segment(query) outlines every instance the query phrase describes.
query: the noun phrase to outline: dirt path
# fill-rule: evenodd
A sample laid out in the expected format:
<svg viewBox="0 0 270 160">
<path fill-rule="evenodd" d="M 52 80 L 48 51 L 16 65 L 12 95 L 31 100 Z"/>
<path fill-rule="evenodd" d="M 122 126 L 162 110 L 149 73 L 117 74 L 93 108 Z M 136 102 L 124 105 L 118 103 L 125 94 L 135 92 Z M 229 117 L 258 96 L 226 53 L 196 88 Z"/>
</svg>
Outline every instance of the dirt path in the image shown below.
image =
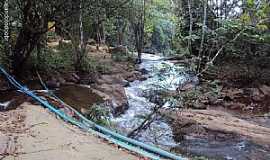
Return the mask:
<svg viewBox="0 0 270 160">
<path fill-rule="evenodd" d="M 61 159 L 66 160 L 109 160 L 134 160 L 139 158 L 113 146 L 94 136 L 84 132 L 75 127 L 68 124 L 57 118 L 46 110 L 39 106 L 24 103 L 21 107 L 15 110 L 3 113 L 0 113 L 0 120 L 2 121 L 0 127 L 1 134 L 0 135 L 0 151 L 2 147 L 2 153 L 0 152 L 0 159 L 9 160 L 57 160 Z"/>
</svg>

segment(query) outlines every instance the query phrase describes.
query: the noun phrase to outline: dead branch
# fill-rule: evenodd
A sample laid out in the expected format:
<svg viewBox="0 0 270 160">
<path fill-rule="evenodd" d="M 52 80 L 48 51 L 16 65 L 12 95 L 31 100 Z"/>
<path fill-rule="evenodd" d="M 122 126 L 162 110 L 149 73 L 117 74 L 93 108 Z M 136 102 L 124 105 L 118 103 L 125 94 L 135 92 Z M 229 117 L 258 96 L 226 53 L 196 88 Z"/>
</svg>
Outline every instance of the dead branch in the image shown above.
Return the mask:
<svg viewBox="0 0 270 160">
<path fill-rule="evenodd" d="M 155 115 L 160 112 L 159 111 L 159 109 L 163 106 L 157 106 L 159 107 L 155 107 L 154 109 L 145 119 L 140 125 L 129 133 L 128 134 L 127 136 L 129 137 L 133 137 L 137 135 L 140 131 L 145 129 L 150 126 L 150 124 L 154 121 L 156 117 Z"/>
</svg>

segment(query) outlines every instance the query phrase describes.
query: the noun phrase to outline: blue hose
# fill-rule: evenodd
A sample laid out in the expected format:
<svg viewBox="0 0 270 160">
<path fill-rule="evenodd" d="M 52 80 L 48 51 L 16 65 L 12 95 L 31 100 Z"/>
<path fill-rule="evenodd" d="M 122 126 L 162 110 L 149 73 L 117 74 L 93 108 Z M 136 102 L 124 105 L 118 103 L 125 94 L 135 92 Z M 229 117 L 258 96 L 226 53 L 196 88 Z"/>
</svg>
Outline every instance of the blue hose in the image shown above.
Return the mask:
<svg viewBox="0 0 270 160">
<path fill-rule="evenodd" d="M 50 110 L 59 116 L 64 120 L 70 123 L 88 131 L 108 140 L 122 147 L 150 158 L 156 160 L 161 159 L 155 155 L 159 155 L 165 158 L 169 158 L 175 160 L 185 160 L 186 158 L 181 157 L 155 147 L 138 141 L 127 137 L 112 131 L 93 122 L 88 119 L 81 114 L 79 112 L 72 108 L 75 114 L 79 116 L 81 118 L 82 122 L 80 122 L 72 117 L 68 116 L 63 112 L 57 109 L 47 101 L 43 100 L 31 91 L 26 87 L 23 86 L 19 83 L 11 76 L 0 66 L 0 70 L 11 84 L 22 92 L 31 97 L 42 105 Z M 62 100 L 55 96 L 53 97 L 57 98 L 61 103 L 65 103 Z"/>
</svg>

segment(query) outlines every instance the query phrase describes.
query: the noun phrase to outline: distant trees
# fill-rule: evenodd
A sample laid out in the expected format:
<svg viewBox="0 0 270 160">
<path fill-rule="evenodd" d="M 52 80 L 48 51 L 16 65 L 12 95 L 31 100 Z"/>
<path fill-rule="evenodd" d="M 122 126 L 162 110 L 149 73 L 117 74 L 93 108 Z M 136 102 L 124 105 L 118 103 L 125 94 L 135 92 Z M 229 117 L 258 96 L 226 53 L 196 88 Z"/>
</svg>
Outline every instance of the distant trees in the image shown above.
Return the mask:
<svg viewBox="0 0 270 160">
<path fill-rule="evenodd" d="M 52 28 L 56 27 L 56 33 L 71 40 L 74 54 L 74 65 L 76 70 L 80 70 L 82 62 L 85 56 L 85 50 L 86 44 L 89 38 L 93 39 L 98 43 L 97 47 L 102 43 L 109 43 L 112 45 L 129 45 L 129 49 L 135 49 L 138 53 L 138 62 L 141 62 L 141 54 L 145 48 L 157 48 L 159 52 L 170 52 L 166 49 L 169 45 L 177 53 L 186 53 L 194 55 L 198 57 L 198 64 L 197 71 L 200 72 L 204 67 L 216 54 L 222 46 L 227 45 L 220 53 L 227 53 L 232 52 L 242 56 L 248 53 L 254 53 L 257 46 L 264 48 L 268 46 L 269 38 L 269 30 L 270 26 L 269 19 L 270 12 L 269 1 L 265 0 L 233 0 L 229 1 L 221 0 L 202 0 L 198 1 L 190 0 L 173 0 L 169 1 L 157 0 L 81 0 L 77 1 L 67 0 L 9 0 L 10 14 L 9 22 L 10 28 L 10 40 L 8 48 L 7 58 L 11 60 L 11 67 L 15 75 L 19 76 L 22 73 L 25 63 L 36 48 L 39 56 L 41 51 L 46 45 L 46 32 Z M 240 31 L 239 41 L 230 42 Z M 2 35 L 0 47 L 1 51 L 5 49 Z M 53 22 L 51 26 L 48 28 L 48 22 Z M 3 10 L 0 15 L 2 19 L 4 15 Z M 3 1 L 1 1 L 1 7 L 3 7 Z M 3 35 L 3 27 L 0 31 Z M 244 42 L 240 44 L 240 39 Z M 3 26 L 2 20 L 0 25 Z M 245 47 L 241 46 L 245 43 Z"/>
<path fill-rule="evenodd" d="M 265 0 L 245 0 L 241 1 L 237 0 L 228 1 L 222 0 L 205 0 L 199 1 L 185 0 L 180 2 L 175 0 L 176 5 L 175 14 L 177 17 L 180 29 L 177 29 L 179 42 L 184 43 L 179 46 L 187 46 L 189 53 L 198 57 L 197 69 L 195 70 L 199 73 L 204 70 L 205 66 L 212 65 L 211 63 L 215 61 L 221 54 L 226 55 L 232 53 L 241 57 L 254 54 L 256 53 L 254 43 L 260 50 L 263 48 L 268 48 L 269 38 L 269 23 L 270 3 Z M 241 45 L 245 43 L 245 47 Z"/>
</svg>

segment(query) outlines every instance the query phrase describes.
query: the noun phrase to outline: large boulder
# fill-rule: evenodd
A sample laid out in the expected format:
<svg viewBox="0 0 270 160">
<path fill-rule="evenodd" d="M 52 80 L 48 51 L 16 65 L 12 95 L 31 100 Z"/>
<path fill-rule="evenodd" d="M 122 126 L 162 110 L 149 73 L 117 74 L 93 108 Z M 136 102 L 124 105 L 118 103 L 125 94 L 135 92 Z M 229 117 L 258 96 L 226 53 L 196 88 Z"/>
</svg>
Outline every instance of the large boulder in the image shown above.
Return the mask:
<svg viewBox="0 0 270 160">
<path fill-rule="evenodd" d="M 126 86 L 128 86 L 128 82 L 119 74 L 115 74 L 117 75 L 103 75 L 98 79 L 97 79 L 96 83 L 100 85 L 104 84 L 108 84 L 112 85 L 114 84 L 118 84 L 125 87 Z"/>
<path fill-rule="evenodd" d="M 134 72 L 129 72 L 123 75 L 126 80 L 130 82 L 132 82 L 136 80 L 141 80 L 141 81 L 146 79 L 146 76 L 143 76 L 141 72 L 137 71 L 132 71 Z"/>
<path fill-rule="evenodd" d="M 107 102 L 108 102 L 112 109 L 112 113 L 116 116 L 122 114 L 127 108 L 128 110 L 128 99 L 127 97 L 123 86 L 119 84 L 103 84 L 101 85 L 95 86 L 95 88 L 94 92 L 100 96 Z"/>
<path fill-rule="evenodd" d="M 57 79 L 53 77 L 54 78 L 49 79 L 51 80 L 46 81 L 46 85 L 49 89 L 58 88 L 60 87 L 60 81 L 59 83 Z"/>
</svg>

